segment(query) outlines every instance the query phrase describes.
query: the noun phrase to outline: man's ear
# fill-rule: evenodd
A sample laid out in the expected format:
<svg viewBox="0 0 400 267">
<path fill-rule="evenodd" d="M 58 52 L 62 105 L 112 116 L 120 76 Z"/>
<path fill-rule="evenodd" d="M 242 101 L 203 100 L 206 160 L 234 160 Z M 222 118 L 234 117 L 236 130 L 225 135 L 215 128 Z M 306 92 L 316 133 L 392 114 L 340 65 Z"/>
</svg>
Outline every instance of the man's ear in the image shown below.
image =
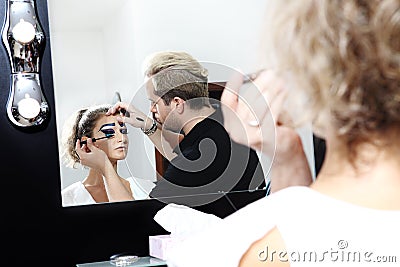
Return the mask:
<svg viewBox="0 0 400 267">
<path fill-rule="evenodd" d="M 173 106 L 179 114 L 182 114 L 184 112 L 185 104 L 185 100 L 181 99 L 183 98 L 178 97 L 174 97 L 173 101 L 171 102 L 173 102 Z"/>
</svg>

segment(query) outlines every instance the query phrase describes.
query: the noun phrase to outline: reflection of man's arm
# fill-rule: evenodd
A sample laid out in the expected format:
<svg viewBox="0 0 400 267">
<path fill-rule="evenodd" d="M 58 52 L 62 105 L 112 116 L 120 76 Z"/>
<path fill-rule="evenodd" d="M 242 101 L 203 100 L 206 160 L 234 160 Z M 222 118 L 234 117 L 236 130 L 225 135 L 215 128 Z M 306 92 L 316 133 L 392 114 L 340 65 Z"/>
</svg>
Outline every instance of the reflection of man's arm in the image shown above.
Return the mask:
<svg viewBox="0 0 400 267">
<path fill-rule="evenodd" d="M 157 126 L 157 130 L 152 134 L 148 136 L 156 148 L 166 159 L 170 161 L 175 157 L 176 157 L 176 153 L 173 152 L 173 150 L 179 143 L 183 138 L 183 135 L 178 133 L 173 132 L 165 129 L 162 129 L 162 127 L 159 123 Z M 150 128 L 152 124 L 152 120 L 148 117 L 146 120 L 146 125 L 151 125 L 147 127 L 145 126 L 144 130 L 145 129 L 150 129 Z"/>
</svg>

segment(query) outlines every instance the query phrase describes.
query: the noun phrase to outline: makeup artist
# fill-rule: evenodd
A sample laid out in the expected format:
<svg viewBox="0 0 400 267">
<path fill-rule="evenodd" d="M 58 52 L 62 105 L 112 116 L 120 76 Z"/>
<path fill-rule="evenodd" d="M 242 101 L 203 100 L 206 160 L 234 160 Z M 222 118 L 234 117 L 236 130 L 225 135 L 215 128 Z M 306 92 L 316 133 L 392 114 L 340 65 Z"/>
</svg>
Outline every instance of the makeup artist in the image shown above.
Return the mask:
<svg viewBox="0 0 400 267">
<path fill-rule="evenodd" d="M 167 153 L 170 161 L 163 178 L 159 180 L 149 195 L 156 198 L 187 195 L 216 193 L 243 190 L 247 191 L 265 187 L 265 177 L 258 156 L 254 150 L 231 140 L 223 125 L 222 115 L 218 101 L 209 98 L 208 91 L 208 71 L 195 59 L 189 53 L 178 51 L 162 51 L 149 56 L 145 62 L 145 81 L 148 98 L 151 102 L 150 111 L 155 119 L 146 116 L 131 105 L 120 102 L 114 105 L 108 114 L 113 114 L 123 109 L 129 111 L 130 117 L 118 117 L 118 120 L 139 128 L 148 136 L 163 155 Z M 177 137 L 165 139 L 172 140 L 173 151 L 166 153 L 162 146 L 162 138 L 164 134 Z M 191 206 L 191 198 L 175 198 L 167 201 Z"/>
<path fill-rule="evenodd" d="M 125 179 L 119 176 L 117 170 L 117 162 L 125 159 L 128 152 L 129 142 L 127 134 L 128 132 L 125 124 L 117 121 L 116 116 L 105 116 L 111 105 L 99 105 L 79 110 L 68 119 L 63 128 L 62 138 L 63 146 L 63 155 L 64 163 L 69 167 L 76 168 L 77 163 L 89 168 L 88 176 L 81 181 L 76 182 L 68 186 L 62 190 L 62 202 L 63 206 L 79 205 L 121 201 L 125 201 L 148 198 L 148 191 L 144 188 L 151 188 L 155 186 L 153 182 L 141 179 L 140 184 L 137 178 L 131 177 Z M 146 182 L 146 186 L 142 184 Z"/>
</svg>

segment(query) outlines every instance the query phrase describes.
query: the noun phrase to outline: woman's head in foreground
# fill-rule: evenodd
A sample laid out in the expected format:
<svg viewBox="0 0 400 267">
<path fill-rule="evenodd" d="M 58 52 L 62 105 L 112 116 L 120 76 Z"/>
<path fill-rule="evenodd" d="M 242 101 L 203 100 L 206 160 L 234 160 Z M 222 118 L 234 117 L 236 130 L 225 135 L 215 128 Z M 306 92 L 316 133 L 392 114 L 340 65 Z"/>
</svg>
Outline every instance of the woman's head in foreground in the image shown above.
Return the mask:
<svg viewBox="0 0 400 267">
<path fill-rule="evenodd" d="M 325 136 L 332 135 L 340 139 L 351 154 L 355 152 L 359 144 L 368 143 L 387 146 L 388 137 L 400 135 L 400 0 L 394 0 L 290 0 L 276 0 L 271 3 L 267 20 L 268 32 L 267 40 L 271 41 L 271 61 L 277 69 L 290 73 L 293 83 L 304 92 L 308 99 L 307 110 L 313 123 Z"/>
</svg>

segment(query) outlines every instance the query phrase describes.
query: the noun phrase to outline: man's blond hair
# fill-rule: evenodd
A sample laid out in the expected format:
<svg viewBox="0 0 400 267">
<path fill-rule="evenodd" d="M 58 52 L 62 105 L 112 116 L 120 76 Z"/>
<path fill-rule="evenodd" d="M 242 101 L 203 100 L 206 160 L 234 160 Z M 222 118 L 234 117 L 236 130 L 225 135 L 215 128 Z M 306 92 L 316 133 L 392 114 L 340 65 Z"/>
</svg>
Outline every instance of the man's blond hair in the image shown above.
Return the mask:
<svg viewBox="0 0 400 267">
<path fill-rule="evenodd" d="M 209 105 L 208 100 L 208 71 L 194 58 L 186 52 L 178 51 L 160 51 L 162 52 L 157 52 L 147 57 L 144 64 L 144 74 L 152 79 L 155 95 L 159 96 L 163 99 L 164 103 L 168 105 L 174 97 L 179 97 L 185 100 L 185 101 L 190 100 L 188 103 L 191 108 L 197 109 Z"/>
</svg>

